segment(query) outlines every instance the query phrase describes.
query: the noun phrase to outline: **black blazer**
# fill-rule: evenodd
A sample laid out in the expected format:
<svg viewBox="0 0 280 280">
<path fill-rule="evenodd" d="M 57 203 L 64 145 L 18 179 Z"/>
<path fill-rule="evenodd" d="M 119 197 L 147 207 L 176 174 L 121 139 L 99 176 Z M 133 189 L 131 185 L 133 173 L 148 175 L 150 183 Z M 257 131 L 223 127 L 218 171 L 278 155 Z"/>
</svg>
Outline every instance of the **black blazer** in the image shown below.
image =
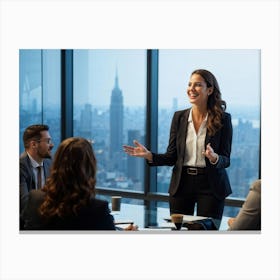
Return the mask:
<svg viewBox="0 0 280 280">
<path fill-rule="evenodd" d="M 24 152 L 20 157 L 20 211 L 22 212 L 23 209 L 28 199 L 28 194 L 32 189 L 36 189 L 35 182 L 35 177 L 33 172 L 33 168 L 29 157 L 28 156 L 26 152 Z M 43 167 L 44 173 L 46 180 L 49 175 L 50 175 L 50 171 L 51 163 L 52 163 L 51 159 L 44 159 L 43 162 Z"/>
<path fill-rule="evenodd" d="M 225 169 L 230 165 L 230 158 L 232 139 L 232 130 L 231 115 L 224 112 L 222 118 L 222 128 L 213 136 L 210 137 L 206 132 L 205 145 L 205 150 L 207 144 L 210 143 L 215 152 L 219 155 L 219 159 L 216 165 L 211 164 L 207 158 L 205 158 L 206 162 L 206 174 L 211 189 L 214 195 L 219 199 L 223 199 L 232 193 L 230 183 Z M 165 154 L 157 154 L 153 153 L 153 163 L 147 163 L 151 166 L 161 166 L 166 165 L 173 166 L 172 175 L 169 190 L 170 195 L 175 195 L 179 186 L 184 159 L 188 124 L 188 119 L 190 111 L 190 108 L 185 110 L 175 112 L 172 121 L 170 132 L 169 144 Z"/>
<path fill-rule="evenodd" d="M 93 198 L 90 200 L 90 204 L 80 209 L 77 216 L 73 216 L 65 218 L 54 217 L 50 222 L 45 222 L 38 212 L 38 209 L 44 200 L 46 194 L 41 190 L 32 190 L 29 194 L 29 198 L 26 207 L 23 212 L 24 228 L 22 229 L 29 230 L 115 230 L 114 219 L 110 212 L 107 201 L 100 200 Z"/>
</svg>

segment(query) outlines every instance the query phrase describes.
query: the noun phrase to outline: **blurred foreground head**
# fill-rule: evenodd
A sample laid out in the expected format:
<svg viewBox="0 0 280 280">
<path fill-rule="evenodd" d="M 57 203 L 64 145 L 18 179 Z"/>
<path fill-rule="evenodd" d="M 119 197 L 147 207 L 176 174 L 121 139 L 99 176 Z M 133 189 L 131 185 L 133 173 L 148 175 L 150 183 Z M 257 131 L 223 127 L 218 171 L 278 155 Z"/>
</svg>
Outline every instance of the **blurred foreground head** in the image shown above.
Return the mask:
<svg viewBox="0 0 280 280">
<path fill-rule="evenodd" d="M 47 181 L 43 191 L 46 191 L 47 198 L 41 207 L 41 214 L 48 216 L 58 215 L 59 216 L 65 216 L 75 214 L 84 205 L 88 203 L 92 195 L 95 195 L 96 173 L 96 160 L 91 143 L 86 139 L 79 137 L 70 137 L 61 142 L 55 154 L 50 176 Z"/>
</svg>

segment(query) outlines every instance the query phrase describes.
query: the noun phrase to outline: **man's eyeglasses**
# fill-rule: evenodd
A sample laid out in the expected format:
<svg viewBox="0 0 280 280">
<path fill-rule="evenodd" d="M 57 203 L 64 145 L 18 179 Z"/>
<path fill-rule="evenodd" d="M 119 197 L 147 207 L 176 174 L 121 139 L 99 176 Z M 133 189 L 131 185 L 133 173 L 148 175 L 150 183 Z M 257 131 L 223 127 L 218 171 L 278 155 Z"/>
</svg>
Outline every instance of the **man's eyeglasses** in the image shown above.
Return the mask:
<svg viewBox="0 0 280 280">
<path fill-rule="evenodd" d="M 45 139 L 37 140 L 37 142 L 46 142 L 48 144 L 53 144 L 52 139 L 51 138 L 47 138 Z"/>
</svg>

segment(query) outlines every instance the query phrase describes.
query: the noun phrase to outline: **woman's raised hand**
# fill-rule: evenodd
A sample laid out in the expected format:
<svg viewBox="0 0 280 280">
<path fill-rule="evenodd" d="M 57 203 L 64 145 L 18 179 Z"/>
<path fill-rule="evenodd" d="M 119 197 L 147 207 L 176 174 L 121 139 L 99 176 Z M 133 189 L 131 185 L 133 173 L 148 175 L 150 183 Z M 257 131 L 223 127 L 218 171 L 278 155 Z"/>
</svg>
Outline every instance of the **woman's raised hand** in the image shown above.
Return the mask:
<svg viewBox="0 0 280 280">
<path fill-rule="evenodd" d="M 150 161 L 152 161 L 152 154 L 146 147 L 141 144 L 136 140 L 133 141 L 135 147 L 126 145 L 123 145 L 124 152 L 131 156 L 140 157 L 142 157 Z"/>
<path fill-rule="evenodd" d="M 219 158 L 218 154 L 216 154 L 211 146 L 211 145 L 209 142 L 206 147 L 206 150 L 201 153 L 206 157 L 214 164 L 216 164 L 217 163 Z"/>
</svg>

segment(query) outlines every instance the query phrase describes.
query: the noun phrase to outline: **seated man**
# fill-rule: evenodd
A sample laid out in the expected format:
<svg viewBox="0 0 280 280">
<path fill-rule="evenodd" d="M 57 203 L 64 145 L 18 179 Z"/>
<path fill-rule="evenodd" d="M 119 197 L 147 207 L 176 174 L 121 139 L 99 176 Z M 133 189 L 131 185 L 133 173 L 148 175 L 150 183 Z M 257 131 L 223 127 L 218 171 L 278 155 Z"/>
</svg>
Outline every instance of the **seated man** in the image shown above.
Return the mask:
<svg viewBox="0 0 280 280">
<path fill-rule="evenodd" d="M 229 226 L 228 230 L 260 230 L 261 228 L 261 180 L 257 180 L 252 183 L 249 192 L 245 201 L 237 216 L 235 218 L 231 218 L 227 221 Z"/>
<path fill-rule="evenodd" d="M 26 128 L 23 135 L 23 139 L 25 150 L 20 157 L 20 212 L 21 214 L 28 199 L 29 192 L 33 189 L 38 189 L 42 187 L 45 183 L 46 179 L 49 175 L 51 163 L 51 151 L 54 145 L 51 140 L 51 137 L 49 133 L 49 126 L 41 124 L 33 125 Z"/>
</svg>

